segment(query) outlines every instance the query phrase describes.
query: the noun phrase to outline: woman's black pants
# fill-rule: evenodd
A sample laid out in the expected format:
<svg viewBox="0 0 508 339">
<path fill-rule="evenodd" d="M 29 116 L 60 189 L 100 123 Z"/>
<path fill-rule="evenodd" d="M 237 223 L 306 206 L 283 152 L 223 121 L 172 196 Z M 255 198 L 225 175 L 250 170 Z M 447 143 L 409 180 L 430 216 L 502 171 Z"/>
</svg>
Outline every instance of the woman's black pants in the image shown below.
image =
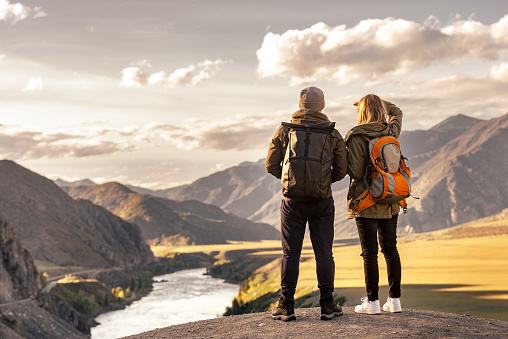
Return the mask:
<svg viewBox="0 0 508 339">
<path fill-rule="evenodd" d="M 358 230 L 362 251 L 362 255 L 364 262 L 364 271 L 367 296 L 370 301 L 378 300 L 379 284 L 378 253 L 378 236 L 381 251 L 384 255 L 386 263 L 389 287 L 389 297 L 398 299 L 401 295 L 401 264 L 399 254 L 397 248 L 397 224 L 398 214 L 389 219 L 356 218 L 356 222 Z"/>
</svg>

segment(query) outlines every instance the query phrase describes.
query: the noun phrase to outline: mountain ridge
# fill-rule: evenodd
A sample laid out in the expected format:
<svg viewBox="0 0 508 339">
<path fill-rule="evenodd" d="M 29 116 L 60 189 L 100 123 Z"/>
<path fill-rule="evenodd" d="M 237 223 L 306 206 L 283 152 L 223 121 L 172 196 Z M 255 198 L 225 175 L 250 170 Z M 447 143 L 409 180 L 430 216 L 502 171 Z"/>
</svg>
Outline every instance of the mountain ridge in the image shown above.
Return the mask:
<svg viewBox="0 0 508 339">
<path fill-rule="evenodd" d="M 113 182 L 94 186 L 75 186 L 62 188 L 72 197 L 89 200 L 94 203 L 103 207 L 122 218 L 140 226 L 143 236 L 152 244 L 188 244 L 192 243 L 199 244 L 224 243 L 228 240 L 246 241 L 251 240 L 276 239 L 279 235 L 277 231 L 267 224 L 255 223 L 223 211 L 218 206 L 192 200 L 182 201 L 177 201 L 146 194 L 137 193 L 120 183 Z"/>
<path fill-rule="evenodd" d="M 53 263 L 62 266 L 104 267 L 134 265 L 152 262 L 154 258 L 150 248 L 143 242 L 138 226 L 127 222 L 105 210 L 86 201 L 73 200 L 52 181 L 21 166 L 10 160 L 0 160 L 0 189 L 3 193 L 0 197 L 0 215 L 13 227 L 24 246 L 29 249 L 34 259 Z"/>
</svg>

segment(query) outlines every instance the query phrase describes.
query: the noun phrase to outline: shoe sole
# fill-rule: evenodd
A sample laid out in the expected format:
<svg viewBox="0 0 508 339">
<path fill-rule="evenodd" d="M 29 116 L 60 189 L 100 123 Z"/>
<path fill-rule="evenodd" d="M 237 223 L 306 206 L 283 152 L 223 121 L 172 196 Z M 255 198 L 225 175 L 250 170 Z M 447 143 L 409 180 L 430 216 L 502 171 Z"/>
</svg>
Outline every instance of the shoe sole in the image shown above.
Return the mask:
<svg viewBox="0 0 508 339">
<path fill-rule="evenodd" d="M 361 314 L 374 315 L 379 315 L 382 313 L 380 312 L 376 312 L 360 311 L 356 311 L 355 309 L 355 313 Z"/>
<path fill-rule="evenodd" d="M 319 319 L 324 320 L 329 320 L 335 317 L 337 317 L 343 315 L 343 314 L 342 310 L 341 312 L 336 312 L 332 313 L 329 315 L 325 314 L 321 314 L 321 318 Z"/>
<path fill-rule="evenodd" d="M 286 316 L 280 315 L 271 317 L 275 320 L 281 320 L 286 322 L 290 322 L 291 321 L 296 320 L 296 316 L 293 314 L 292 315 Z"/>
<path fill-rule="evenodd" d="M 395 313 L 400 313 L 403 311 L 401 310 L 393 310 L 387 309 L 389 310 L 383 309 L 384 312 Z"/>
</svg>

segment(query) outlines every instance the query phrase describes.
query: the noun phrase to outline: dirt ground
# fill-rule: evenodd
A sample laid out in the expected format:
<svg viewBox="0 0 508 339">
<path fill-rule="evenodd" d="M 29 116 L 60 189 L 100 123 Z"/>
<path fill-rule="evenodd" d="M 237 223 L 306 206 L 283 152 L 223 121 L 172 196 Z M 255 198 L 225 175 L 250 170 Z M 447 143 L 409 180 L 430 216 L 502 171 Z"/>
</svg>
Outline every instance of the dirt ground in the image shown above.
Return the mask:
<svg viewBox="0 0 508 339">
<path fill-rule="evenodd" d="M 402 313 L 395 314 L 385 313 L 378 315 L 371 315 L 355 314 L 353 306 L 343 307 L 344 315 L 328 321 L 320 321 L 319 316 L 320 308 L 296 309 L 295 314 L 298 320 L 287 323 L 271 319 L 269 312 L 224 317 L 178 325 L 158 329 L 127 337 L 131 339 L 168 338 L 314 338 L 420 338 L 508 338 L 508 322 L 471 316 L 430 311 L 424 311 L 404 309 Z"/>
</svg>

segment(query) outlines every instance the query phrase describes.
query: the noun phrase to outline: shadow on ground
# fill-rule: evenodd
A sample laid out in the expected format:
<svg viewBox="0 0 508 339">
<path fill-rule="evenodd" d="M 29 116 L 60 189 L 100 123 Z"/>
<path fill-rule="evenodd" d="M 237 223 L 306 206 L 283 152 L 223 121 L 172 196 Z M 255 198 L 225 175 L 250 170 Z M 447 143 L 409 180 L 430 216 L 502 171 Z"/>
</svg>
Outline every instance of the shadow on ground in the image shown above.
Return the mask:
<svg viewBox="0 0 508 339">
<path fill-rule="evenodd" d="M 500 298 L 498 299 L 483 299 L 482 297 L 508 294 L 508 291 L 451 291 L 445 290 L 448 289 L 469 286 L 467 285 L 404 285 L 403 283 L 401 300 L 403 308 L 445 312 L 459 314 L 466 314 L 486 318 L 496 319 L 508 321 L 508 300 Z M 352 306 L 360 303 L 361 297 L 365 296 L 365 288 L 339 288 L 335 289 L 335 293 L 346 298 L 345 305 Z M 380 291 L 379 298 L 382 306 L 388 295 L 388 286 L 380 286 Z"/>
</svg>

